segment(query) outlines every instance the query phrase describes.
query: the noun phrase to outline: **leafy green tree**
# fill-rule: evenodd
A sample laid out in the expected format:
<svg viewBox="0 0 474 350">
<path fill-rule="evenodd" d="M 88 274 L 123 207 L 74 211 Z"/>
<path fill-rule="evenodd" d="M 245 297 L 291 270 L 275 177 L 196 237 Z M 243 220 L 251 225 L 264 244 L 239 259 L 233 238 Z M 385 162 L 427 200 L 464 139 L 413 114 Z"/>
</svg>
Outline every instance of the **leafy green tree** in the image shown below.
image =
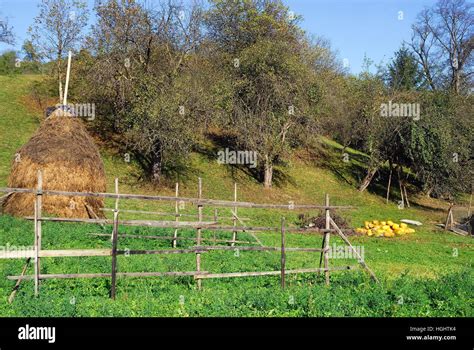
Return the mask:
<svg viewBox="0 0 474 350">
<path fill-rule="evenodd" d="M 417 89 L 422 81 L 422 74 L 414 56 L 407 47 L 403 46 L 395 53 L 395 57 L 388 67 L 388 84 L 391 89 L 398 90 L 412 90 Z"/>
<path fill-rule="evenodd" d="M 37 47 L 36 48 L 31 40 L 25 40 L 22 46 L 22 50 L 24 54 L 24 58 L 23 59 L 24 61 L 35 62 L 39 62 L 41 58 Z"/>
<path fill-rule="evenodd" d="M 304 57 L 304 47 L 306 43 L 302 30 L 296 25 L 297 17 L 293 17 L 286 6 L 280 1 L 248 0 L 216 0 L 211 2 L 211 6 L 207 14 L 207 25 L 210 39 L 215 42 L 221 53 L 222 68 L 226 70 L 232 87 L 231 97 L 232 105 L 229 121 L 229 125 L 234 132 L 238 145 L 248 150 L 257 152 L 264 185 L 267 188 L 272 187 L 273 167 L 289 148 L 291 132 L 308 110 L 310 102 L 310 79 L 312 72 Z"/>
<path fill-rule="evenodd" d="M 439 197 L 443 196 L 450 197 L 462 191 L 469 191 L 472 181 L 472 141 L 473 125 L 465 113 L 472 113 L 472 97 L 463 98 L 440 92 L 434 93 L 428 92 L 420 96 L 421 101 L 422 115 L 419 121 L 413 121 L 401 143 L 408 159 L 410 159 L 410 167 L 416 175 L 422 186 L 422 190 L 426 195 Z"/>
<path fill-rule="evenodd" d="M 83 77 L 77 86 L 100 86 L 100 90 L 87 88 L 77 92 L 98 106 L 101 118 L 95 121 L 95 126 L 105 138 L 114 140 L 124 152 L 131 153 L 141 166 L 147 178 L 156 183 L 160 182 L 164 172 L 170 172 L 183 166 L 187 154 L 191 151 L 198 133 L 197 122 L 205 115 L 207 99 L 203 94 L 204 86 L 210 85 L 210 76 L 203 77 L 206 65 L 197 53 L 201 37 L 201 8 L 197 5 L 186 8 L 174 2 L 163 3 L 150 9 L 138 2 L 131 0 L 125 1 L 109 0 L 96 5 L 97 21 L 88 40 L 88 48 L 80 53 L 81 60 L 77 76 Z"/>
<path fill-rule="evenodd" d="M 17 74 L 21 73 L 21 64 L 19 67 L 17 63 L 18 61 L 17 55 L 15 51 L 8 51 L 0 55 L 0 74 L 3 75 Z"/>
<path fill-rule="evenodd" d="M 38 50 L 30 40 L 25 40 L 24 44 L 22 45 L 23 59 L 21 63 L 22 68 L 22 72 L 31 74 L 36 73 L 40 73 L 42 68 L 41 59 Z"/>
</svg>

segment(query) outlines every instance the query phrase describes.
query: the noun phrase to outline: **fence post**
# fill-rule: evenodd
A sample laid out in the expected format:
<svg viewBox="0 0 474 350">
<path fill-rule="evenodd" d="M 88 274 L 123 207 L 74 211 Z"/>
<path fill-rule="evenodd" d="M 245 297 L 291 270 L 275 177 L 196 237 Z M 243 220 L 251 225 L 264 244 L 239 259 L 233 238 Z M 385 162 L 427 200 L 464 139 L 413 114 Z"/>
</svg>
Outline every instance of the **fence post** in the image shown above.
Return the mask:
<svg viewBox="0 0 474 350">
<path fill-rule="evenodd" d="M 325 275 L 326 285 L 330 284 L 329 262 L 329 258 L 330 236 L 330 219 L 329 200 L 329 196 L 326 192 L 325 199 L 325 218 L 326 220 L 325 225 L 325 229 L 327 230 L 324 234 L 324 243 L 325 241 L 324 248 L 324 263 Z"/>
<path fill-rule="evenodd" d="M 114 209 L 112 239 L 112 260 L 111 283 L 111 298 L 115 300 L 116 294 L 116 284 L 117 262 L 117 257 L 118 235 L 118 226 L 119 204 L 119 182 L 118 178 L 115 178 L 115 193 L 117 196 L 115 200 L 115 204 Z"/>
<path fill-rule="evenodd" d="M 114 213 L 117 212 L 118 212 L 119 204 L 119 196 L 118 198 L 119 192 L 119 182 L 118 178 L 115 178 L 114 183 L 114 188 L 115 194 L 118 196 L 115 198 Z M 113 240 L 113 233 L 112 231 L 111 240 L 112 242 Z M 114 218 L 115 220 L 115 215 Z"/>
<path fill-rule="evenodd" d="M 199 272 L 201 271 L 201 254 L 197 252 L 196 257 L 196 271 Z M 202 178 L 198 177 L 198 197 L 200 201 L 202 198 Z M 203 210 L 202 205 L 200 202 L 198 205 L 198 221 L 202 223 Z M 199 246 L 201 245 L 201 236 L 202 232 L 200 227 L 198 228 L 197 229 L 197 241 L 196 245 Z M 202 285 L 202 281 L 199 277 L 197 280 L 197 284 L 198 290 L 201 290 Z"/>
<path fill-rule="evenodd" d="M 118 178 L 115 178 L 114 185 L 115 190 L 115 194 L 118 195 L 119 193 L 119 182 Z M 117 196 L 115 200 L 115 205 L 114 207 L 115 211 L 118 211 L 119 201 L 119 197 Z"/>
<path fill-rule="evenodd" d="M 179 202 L 180 201 L 176 200 L 175 205 L 175 222 L 179 222 Z M 176 248 L 177 244 L 177 239 L 178 231 L 177 227 L 174 232 L 174 234 L 173 245 L 172 243 L 173 248 Z M 175 194 L 177 198 L 179 195 L 179 184 L 178 181 L 175 185 Z"/>
<path fill-rule="evenodd" d="M 34 250 L 35 254 L 34 259 L 34 293 L 36 297 L 38 294 L 39 281 L 38 266 L 39 259 L 38 238 L 38 232 L 37 234 L 38 226 L 38 218 L 37 201 L 35 197 L 34 204 Z"/>
<path fill-rule="evenodd" d="M 113 231 L 112 236 L 112 260 L 111 283 L 111 298 L 115 300 L 116 294 L 116 284 L 117 262 L 117 257 L 118 235 L 118 210 L 115 210 L 114 213 Z"/>
<path fill-rule="evenodd" d="M 285 219 L 286 218 L 282 217 L 281 222 L 281 286 L 284 290 L 285 286 L 285 270 L 286 263 L 285 242 Z"/>
<path fill-rule="evenodd" d="M 40 261 L 39 252 L 41 251 L 42 223 L 41 221 L 42 217 L 42 201 L 43 179 L 43 175 L 41 170 L 38 170 L 37 175 L 37 189 L 35 197 L 35 259 L 35 296 L 38 296 L 39 292 L 40 276 Z"/>
<path fill-rule="evenodd" d="M 214 208 L 214 222 L 218 223 L 218 209 L 216 208 Z M 216 230 L 214 230 L 213 234 L 213 238 L 215 242 L 217 241 Z"/>
<path fill-rule="evenodd" d="M 238 207 L 234 206 L 233 217 L 233 226 L 236 227 L 237 225 L 237 208 Z M 232 238 L 232 242 L 231 246 L 235 246 L 235 242 L 237 237 L 237 233 L 235 229 L 233 232 Z M 237 202 L 237 183 L 234 183 L 234 202 Z"/>
</svg>

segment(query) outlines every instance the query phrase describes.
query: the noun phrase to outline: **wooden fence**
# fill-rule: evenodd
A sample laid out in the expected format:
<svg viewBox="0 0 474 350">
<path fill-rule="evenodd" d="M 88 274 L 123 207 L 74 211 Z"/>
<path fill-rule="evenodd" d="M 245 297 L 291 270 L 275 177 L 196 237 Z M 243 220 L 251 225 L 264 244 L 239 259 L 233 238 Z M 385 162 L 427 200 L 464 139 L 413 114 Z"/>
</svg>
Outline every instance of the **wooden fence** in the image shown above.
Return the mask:
<svg viewBox="0 0 474 350">
<path fill-rule="evenodd" d="M 0 188 L 0 192 L 11 193 L 34 193 L 34 216 L 26 218 L 34 221 L 34 249 L 25 252 L 11 251 L 0 251 L 0 259 L 27 259 L 21 274 L 17 276 L 8 276 L 8 279 L 17 281 L 10 300 L 13 298 L 22 280 L 34 280 L 35 296 L 39 293 L 40 281 L 44 279 L 85 278 L 111 278 L 111 297 L 115 300 L 117 277 L 193 276 L 197 283 L 197 288 L 202 289 L 202 279 L 259 276 L 281 275 L 281 288 L 285 288 L 285 275 L 301 273 L 324 273 L 326 284 L 330 285 L 330 271 L 351 270 L 358 266 L 329 266 L 330 234 L 334 233 L 341 237 L 358 259 L 359 264 L 377 281 L 376 277 L 350 242 L 344 233 L 331 218 L 330 210 L 341 209 L 351 209 L 351 206 L 331 206 L 327 194 L 324 205 L 264 204 L 237 201 L 237 186 L 234 187 L 234 201 L 206 199 L 202 198 L 202 182 L 199 178 L 197 198 L 180 197 L 178 184 L 176 184 L 175 196 L 159 196 L 119 193 L 117 178 L 115 182 L 115 193 L 72 192 L 43 189 L 43 179 L 42 174 L 39 170 L 36 189 L 14 188 Z M 44 221 L 67 222 L 76 222 L 113 225 L 112 234 L 92 234 L 98 236 L 111 236 L 111 249 L 84 249 L 46 250 L 42 249 L 42 225 Z M 202 254 L 217 250 L 236 250 L 243 251 L 270 251 L 281 252 L 280 270 L 269 271 L 214 273 L 202 270 Z M 44 217 L 42 210 L 42 199 L 44 195 L 83 196 L 111 198 L 115 199 L 114 209 L 103 208 L 113 212 L 113 219 L 92 219 Z M 283 217 L 278 227 L 247 226 L 244 221 L 248 220 L 237 215 L 237 208 L 258 208 L 296 210 L 320 209 L 325 211 L 325 229 L 313 228 L 304 229 L 287 226 Z M 196 271 L 154 272 L 118 272 L 117 256 L 125 254 L 196 254 Z M 87 256 L 111 256 L 111 273 L 52 274 L 41 274 L 41 259 L 51 257 L 84 257 Z M 131 210 L 119 210 L 120 199 L 128 199 L 175 202 L 175 212 L 171 213 Z M 171 249 L 148 250 L 120 250 L 118 244 L 119 238 L 137 238 L 170 240 L 172 244 Z M 286 252 L 320 252 L 320 268 L 286 269 Z M 322 248 L 304 248 L 286 247 L 286 234 L 314 234 L 323 233 Z M 167 228 L 175 228 L 173 236 L 156 236 L 119 234 L 120 225 Z M 132 220 L 119 220 L 119 212 L 172 216 L 176 217 L 174 221 Z M 263 245 L 257 234 L 265 231 L 281 232 L 281 247 L 271 247 Z M 232 239 L 215 239 L 203 238 L 202 234 L 204 230 L 212 230 L 232 232 Z M 203 207 L 208 206 L 230 208 L 232 216 L 219 216 L 215 208 L 214 215 L 203 215 Z M 187 203 L 197 205 L 197 215 L 180 213 L 179 203 Z M 176 249 L 176 242 L 181 239 L 192 240 L 196 242 L 194 246 L 183 249 Z M 196 237 L 180 237 L 177 230 L 186 228 L 196 230 Z M 256 242 L 238 240 L 238 232 L 248 232 Z M 32 258 L 34 263 L 34 275 L 25 275 L 29 263 Z M 219 218 L 232 219 L 232 225 L 223 225 L 218 222 Z M 231 245 L 203 245 L 204 240 L 216 243 L 228 243 Z M 180 221 L 180 217 L 197 217 L 197 221 Z M 248 244 L 257 242 L 259 246 L 247 245 L 235 247 L 236 244 Z M 213 221 L 204 221 L 205 218 Z"/>
</svg>

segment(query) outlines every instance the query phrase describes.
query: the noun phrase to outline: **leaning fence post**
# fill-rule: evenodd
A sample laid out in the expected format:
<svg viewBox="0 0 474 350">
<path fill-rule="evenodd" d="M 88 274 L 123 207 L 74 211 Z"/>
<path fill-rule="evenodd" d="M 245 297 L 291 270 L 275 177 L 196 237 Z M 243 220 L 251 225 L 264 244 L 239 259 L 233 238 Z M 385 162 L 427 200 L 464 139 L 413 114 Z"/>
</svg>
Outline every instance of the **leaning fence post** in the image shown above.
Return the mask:
<svg viewBox="0 0 474 350">
<path fill-rule="evenodd" d="M 327 193 L 325 196 L 325 228 L 326 230 L 324 234 L 324 263 L 325 275 L 326 285 L 330 284 L 329 262 L 329 258 L 330 236 L 330 219 L 329 200 L 329 196 Z"/>
<path fill-rule="evenodd" d="M 368 271 L 374 281 L 375 280 L 378 284 L 379 282 L 377 278 L 371 269 L 368 267 L 363 258 L 352 245 L 351 243 L 334 221 L 331 217 L 330 222 L 336 232 L 351 249 L 354 254 L 358 257 L 358 261 L 360 265 Z"/>
<path fill-rule="evenodd" d="M 285 268 L 286 263 L 285 242 L 285 219 L 286 218 L 282 217 L 281 222 L 281 286 L 284 290 L 285 286 Z"/>
<path fill-rule="evenodd" d="M 196 271 L 199 273 L 201 270 L 201 254 L 197 252 L 196 257 Z M 199 177 L 198 182 L 198 197 L 200 201 L 202 198 L 202 178 Z M 202 223 L 203 210 L 202 205 L 199 201 L 198 208 L 198 221 Z M 200 227 L 198 227 L 197 230 L 197 237 L 196 244 L 197 246 L 201 246 L 201 236 L 202 232 Z M 197 284 L 198 290 L 200 290 L 202 286 L 202 280 L 199 278 L 197 278 Z"/>
</svg>

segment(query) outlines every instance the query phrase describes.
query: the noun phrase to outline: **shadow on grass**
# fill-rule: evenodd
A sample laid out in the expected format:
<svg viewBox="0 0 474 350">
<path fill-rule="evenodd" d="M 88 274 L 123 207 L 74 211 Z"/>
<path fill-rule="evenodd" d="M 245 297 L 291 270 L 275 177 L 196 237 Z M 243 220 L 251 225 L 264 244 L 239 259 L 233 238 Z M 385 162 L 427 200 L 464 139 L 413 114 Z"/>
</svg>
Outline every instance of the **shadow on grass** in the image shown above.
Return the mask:
<svg viewBox="0 0 474 350">
<path fill-rule="evenodd" d="M 368 164 L 368 156 L 349 150 L 345 150 L 330 144 L 323 143 L 321 147 L 317 150 L 317 155 L 312 154 L 311 158 L 314 165 L 329 170 L 341 181 L 357 189 L 366 175 Z M 389 164 L 385 164 L 378 169 L 370 184 L 366 190 L 370 193 L 383 198 L 387 197 L 387 190 L 390 174 Z M 411 177 L 409 181 L 405 180 L 408 194 L 408 198 L 412 207 L 439 212 L 445 211 L 437 207 L 433 207 L 420 203 L 413 197 L 420 191 L 421 185 L 415 178 Z M 389 201 L 397 203 L 401 201 L 399 178 L 394 170 L 392 174 L 389 197 Z M 404 170 L 401 177 L 406 179 L 409 174 Z"/>
</svg>

